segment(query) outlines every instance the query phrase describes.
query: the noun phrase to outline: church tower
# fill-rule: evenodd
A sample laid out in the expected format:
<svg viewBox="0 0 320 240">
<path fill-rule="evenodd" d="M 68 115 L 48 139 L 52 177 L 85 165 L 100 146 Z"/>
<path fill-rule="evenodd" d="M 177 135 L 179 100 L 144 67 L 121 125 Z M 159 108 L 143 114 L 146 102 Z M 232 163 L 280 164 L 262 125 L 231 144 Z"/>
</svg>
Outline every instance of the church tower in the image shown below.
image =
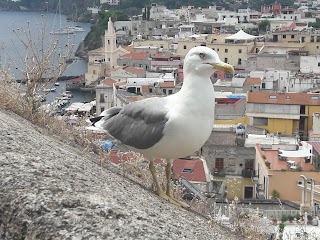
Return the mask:
<svg viewBox="0 0 320 240">
<path fill-rule="evenodd" d="M 105 29 L 105 38 L 104 36 L 105 45 L 104 43 L 105 49 L 105 60 L 108 64 L 109 63 L 110 68 L 111 68 L 116 65 L 113 54 L 116 50 L 117 49 L 116 42 L 116 34 L 114 29 L 113 24 L 110 17 L 109 16 L 108 27 L 106 31 Z"/>
</svg>

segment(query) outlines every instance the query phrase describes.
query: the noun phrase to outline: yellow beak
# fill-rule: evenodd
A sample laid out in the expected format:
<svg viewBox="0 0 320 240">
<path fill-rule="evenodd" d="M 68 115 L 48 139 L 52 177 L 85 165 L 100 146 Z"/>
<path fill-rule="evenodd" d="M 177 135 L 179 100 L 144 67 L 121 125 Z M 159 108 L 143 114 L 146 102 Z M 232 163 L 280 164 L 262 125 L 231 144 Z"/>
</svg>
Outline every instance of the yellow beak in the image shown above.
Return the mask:
<svg viewBox="0 0 320 240">
<path fill-rule="evenodd" d="M 213 64 L 214 65 L 212 66 L 218 70 L 220 70 L 226 72 L 226 73 L 230 74 L 234 73 L 234 69 L 232 65 L 222 62 L 221 63 Z"/>
</svg>

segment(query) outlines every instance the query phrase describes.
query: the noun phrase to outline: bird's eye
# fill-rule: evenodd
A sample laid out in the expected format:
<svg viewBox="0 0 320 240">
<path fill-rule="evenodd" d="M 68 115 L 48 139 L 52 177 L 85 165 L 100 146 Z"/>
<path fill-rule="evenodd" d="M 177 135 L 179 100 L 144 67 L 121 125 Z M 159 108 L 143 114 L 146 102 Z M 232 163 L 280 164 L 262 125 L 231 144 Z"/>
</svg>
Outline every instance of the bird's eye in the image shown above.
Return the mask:
<svg viewBox="0 0 320 240">
<path fill-rule="evenodd" d="M 204 53 L 199 53 L 199 57 L 203 59 L 205 58 L 206 54 Z"/>
</svg>

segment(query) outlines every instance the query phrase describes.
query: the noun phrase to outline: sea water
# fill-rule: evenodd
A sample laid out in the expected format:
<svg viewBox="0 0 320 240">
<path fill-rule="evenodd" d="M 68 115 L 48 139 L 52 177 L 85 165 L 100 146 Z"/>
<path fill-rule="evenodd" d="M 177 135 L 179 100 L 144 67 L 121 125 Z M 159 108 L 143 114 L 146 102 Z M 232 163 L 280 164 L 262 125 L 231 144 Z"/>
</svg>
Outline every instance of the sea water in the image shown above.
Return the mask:
<svg viewBox="0 0 320 240">
<path fill-rule="evenodd" d="M 24 68 L 23 62 L 27 54 L 26 48 L 15 34 L 14 31 L 19 33 L 19 36 L 25 39 L 29 34 L 29 30 L 33 42 L 43 43 L 45 47 L 58 40 L 58 45 L 62 50 L 67 44 L 71 45 L 74 44 L 71 57 L 74 57 L 75 52 L 79 44 L 85 37 L 90 30 L 90 24 L 86 23 L 72 23 L 67 21 L 66 16 L 51 13 L 43 12 L 17 11 L 0 11 L 0 46 L 0 59 L 1 65 L 7 67 L 9 66 L 13 76 L 17 79 L 22 79 L 23 75 L 18 71 L 12 62 L 14 61 L 18 66 L 18 68 Z M 82 59 L 77 59 L 74 63 L 70 64 L 66 70 L 62 74 L 62 76 L 77 76 L 86 73 L 87 69 L 87 61 Z M 79 25 L 85 30 L 82 32 L 77 32 L 73 34 L 54 35 L 50 33 L 61 27 L 65 27 L 72 24 Z M 93 100 L 95 96 L 94 92 L 72 91 L 73 97 L 70 102 L 78 101 L 83 102 L 87 102 Z M 61 80 L 59 86 L 55 86 L 56 90 L 55 92 L 50 92 L 47 96 L 47 102 L 50 102 L 66 90 L 66 82 Z M 42 41 L 38 39 L 43 35 L 39 32 L 44 30 L 44 40 Z"/>
</svg>

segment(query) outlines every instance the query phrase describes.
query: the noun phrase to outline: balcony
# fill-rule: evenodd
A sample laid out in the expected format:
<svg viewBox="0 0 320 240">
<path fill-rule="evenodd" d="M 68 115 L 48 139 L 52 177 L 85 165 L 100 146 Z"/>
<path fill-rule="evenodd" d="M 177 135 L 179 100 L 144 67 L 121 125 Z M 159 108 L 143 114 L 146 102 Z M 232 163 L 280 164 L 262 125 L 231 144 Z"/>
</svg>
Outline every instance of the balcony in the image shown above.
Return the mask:
<svg viewBox="0 0 320 240">
<path fill-rule="evenodd" d="M 255 171 L 253 170 L 242 170 L 242 175 L 241 173 L 242 177 L 247 178 L 251 178 L 255 175 Z"/>
<path fill-rule="evenodd" d="M 261 184 L 256 184 L 256 197 L 259 199 L 265 199 L 264 188 L 265 187 Z"/>
</svg>

